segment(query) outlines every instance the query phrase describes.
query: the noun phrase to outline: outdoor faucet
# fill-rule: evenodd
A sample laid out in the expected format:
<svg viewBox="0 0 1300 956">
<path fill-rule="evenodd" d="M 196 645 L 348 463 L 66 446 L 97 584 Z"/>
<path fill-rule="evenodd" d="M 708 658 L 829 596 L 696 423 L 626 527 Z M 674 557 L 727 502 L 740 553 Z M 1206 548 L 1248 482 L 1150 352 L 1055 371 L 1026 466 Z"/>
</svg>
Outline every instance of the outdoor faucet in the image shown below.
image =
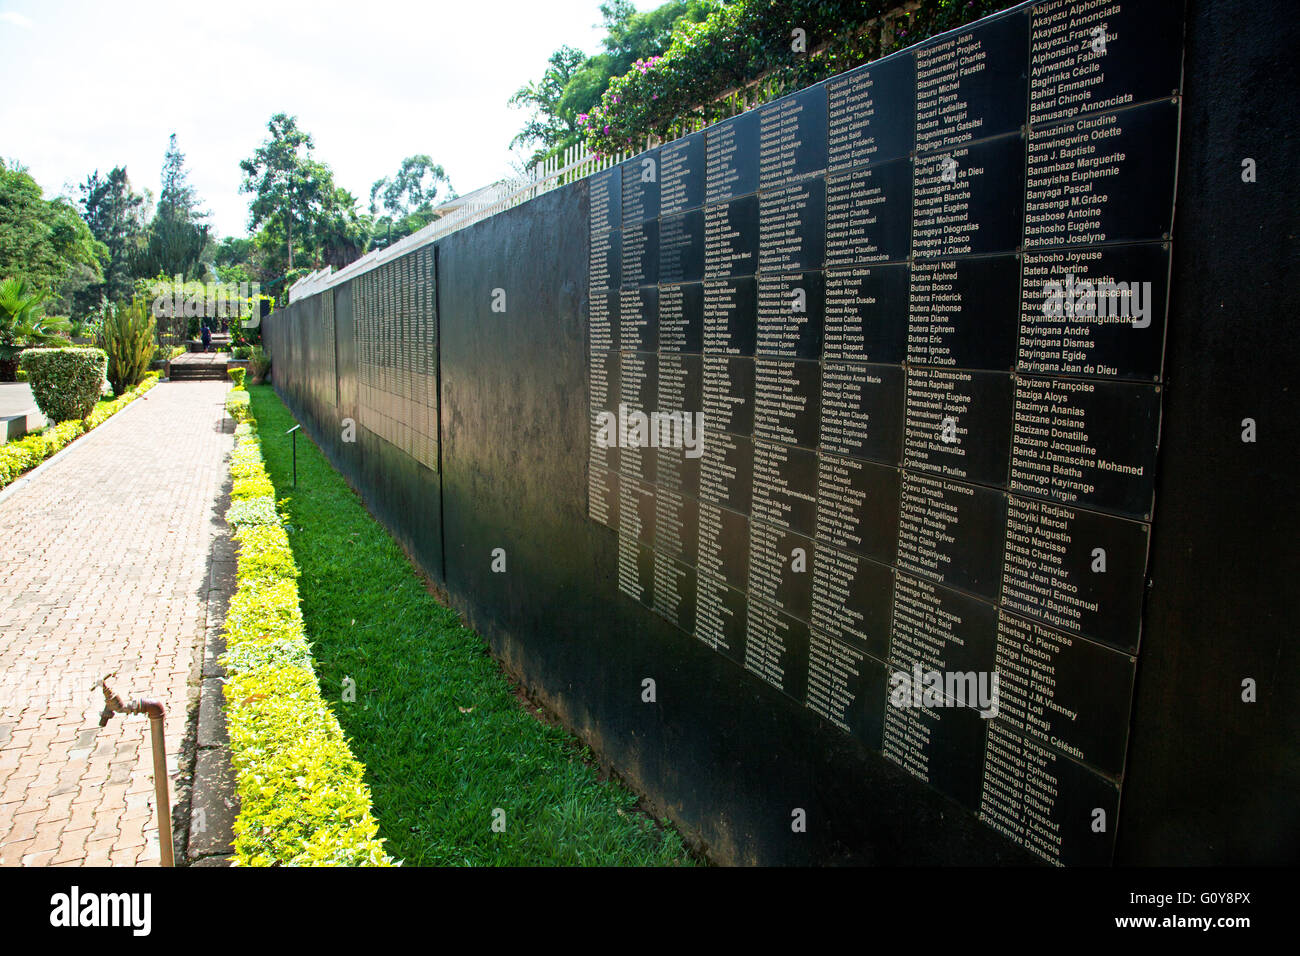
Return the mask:
<svg viewBox="0 0 1300 956">
<path fill-rule="evenodd" d="M 115 675 L 109 674 L 99 682 L 105 698 L 105 705 L 100 715 L 100 728 L 104 727 L 114 713 L 133 714 L 145 713 L 152 719 L 163 720 L 165 716 L 165 709 L 161 703 L 148 699 L 140 698 L 128 704 L 124 703 L 120 696 L 110 690 L 106 680 Z"/>
<path fill-rule="evenodd" d="M 128 704 L 109 688 L 107 680 L 115 674 L 109 673 L 99 683 L 106 703 L 100 714 L 99 727 L 104 727 L 115 713 L 148 715 L 150 722 L 155 784 L 158 812 L 160 853 L 162 865 L 166 867 L 174 867 L 174 852 L 171 827 L 171 812 L 168 785 L 164 729 L 165 710 L 162 704 L 154 700 L 139 698 Z"/>
</svg>

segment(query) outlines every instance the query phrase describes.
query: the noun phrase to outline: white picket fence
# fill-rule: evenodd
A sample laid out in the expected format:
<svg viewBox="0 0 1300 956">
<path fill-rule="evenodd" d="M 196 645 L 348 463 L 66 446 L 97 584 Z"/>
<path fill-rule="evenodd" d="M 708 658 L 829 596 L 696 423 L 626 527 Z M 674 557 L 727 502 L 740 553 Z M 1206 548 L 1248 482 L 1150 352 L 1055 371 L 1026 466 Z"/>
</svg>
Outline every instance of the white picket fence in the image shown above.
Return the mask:
<svg viewBox="0 0 1300 956">
<path fill-rule="evenodd" d="M 586 151 L 582 145 L 576 145 L 538 165 L 521 177 L 499 181 L 436 207 L 444 213 L 424 228 L 384 248 L 371 252 L 337 271 L 327 267 L 302 277 L 289 288 L 289 302 L 294 302 L 361 275 L 386 262 L 549 191 L 624 161 L 634 154 L 628 153 L 599 157 Z"/>
</svg>

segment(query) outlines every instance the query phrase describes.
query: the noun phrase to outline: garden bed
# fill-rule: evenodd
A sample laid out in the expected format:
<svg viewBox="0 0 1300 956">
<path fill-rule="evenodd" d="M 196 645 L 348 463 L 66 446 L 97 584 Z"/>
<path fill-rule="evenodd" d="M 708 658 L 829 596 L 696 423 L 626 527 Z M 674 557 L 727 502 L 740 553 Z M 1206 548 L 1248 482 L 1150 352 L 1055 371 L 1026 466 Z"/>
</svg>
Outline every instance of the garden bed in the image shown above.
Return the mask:
<svg viewBox="0 0 1300 956">
<path fill-rule="evenodd" d="M 379 840 L 361 764 L 354 757 L 333 712 L 323 698 L 313 667 L 299 604 L 295 562 L 262 461 L 256 427 L 250 415 L 246 391 L 231 390 L 226 407 L 237 423 L 237 444 L 231 460 L 232 492 L 227 518 L 237 543 L 237 586 L 225 622 L 226 651 L 221 660 L 229 676 L 224 688 L 229 739 L 240 809 L 234 825 L 235 862 L 240 865 L 386 865 L 392 862 Z"/>
</svg>

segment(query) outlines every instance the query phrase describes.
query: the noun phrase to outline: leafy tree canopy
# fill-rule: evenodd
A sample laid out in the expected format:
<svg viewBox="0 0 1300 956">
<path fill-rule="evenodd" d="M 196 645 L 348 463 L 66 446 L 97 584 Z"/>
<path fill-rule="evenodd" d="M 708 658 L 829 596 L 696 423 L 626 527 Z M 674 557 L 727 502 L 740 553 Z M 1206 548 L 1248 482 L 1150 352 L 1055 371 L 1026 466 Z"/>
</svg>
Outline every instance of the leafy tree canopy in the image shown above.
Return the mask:
<svg viewBox="0 0 1300 956">
<path fill-rule="evenodd" d="M 137 275 L 181 275 L 187 278 L 202 278 L 206 273 L 204 258 L 211 255 L 206 212 L 200 210 L 196 191 L 188 182 L 184 154 L 180 152 L 174 132 L 170 137 L 162 169 L 161 189 L 153 220 L 150 224 L 144 249 L 135 271 Z"/>
<path fill-rule="evenodd" d="M 107 251 L 102 283 L 89 287 L 79 303 L 79 311 L 95 307 L 102 298 L 113 302 L 130 296 L 137 262 L 145 241 L 146 197 L 134 192 L 125 167 L 117 166 L 102 177 L 96 169 L 79 187 L 81 212 L 91 232 Z"/>
<path fill-rule="evenodd" d="M 382 178 L 374 183 L 370 191 L 371 214 L 376 216 L 380 205 L 387 214 L 395 217 L 406 216 L 419 209 L 432 205 L 441 188 L 454 197 L 448 178 L 442 166 L 434 163 L 429 155 L 419 154 L 405 158 L 395 176 Z"/>
<path fill-rule="evenodd" d="M 373 229 L 374 245 L 379 248 L 419 230 L 433 220 L 435 200 L 454 198 L 455 194 L 442 166 L 433 162 L 430 156 L 418 153 L 403 160 L 397 173 L 392 177 L 384 177 L 373 184 L 370 193 L 370 214 L 374 218 Z"/>
<path fill-rule="evenodd" d="M 922 0 L 909 6 L 894 0 L 729 0 L 712 4 L 702 20 L 678 19 L 663 50 L 639 57 L 610 80 L 598 101 L 579 118 L 587 147 L 596 153 L 611 153 L 638 147 L 649 134 L 671 139 L 695 125 L 715 122 L 742 110 L 842 72 L 943 31 L 958 27 L 1005 6 L 1005 0 Z"/>
<path fill-rule="evenodd" d="M 638 12 L 630 0 L 609 0 L 600 7 L 604 26 L 603 53 L 587 58 L 581 51 L 565 46 L 551 55 L 542 77 L 521 87 L 510 99 L 509 104 L 532 112 L 511 146 L 536 146 L 527 164 L 532 166 L 582 140 L 586 115 L 599 104 L 612 78 L 626 73 L 635 62 L 663 54 L 679 25 L 703 21 L 719 4 L 714 0 L 672 0 L 650 11 Z"/>
<path fill-rule="evenodd" d="M 108 252 L 97 240 L 72 204 L 61 198 L 45 200 L 40 187 L 20 164 L 0 160 L 0 279 L 22 279 L 28 286 L 47 292 L 54 290 L 77 271 L 83 271 L 95 282 L 103 278 L 102 259 Z"/>
<path fill-rule="evenodd" d="M 314 158 L 312 136 L 298 127 L 297 118 L 278 112 L 268 122 L 269 137 L 250 158 L 240 162 L 245 176 L 240 190 L 254 195 L 250 205 L 250 231 L 257 232 L 256 243 L 271 271 L 287 276 L 309 264 L 315 269 L 327 263 L 337 266 L 356 259 L 365 251 L 370 226 L 357 210 L 355 197 L 335 185 L 331 168 Z"/>
</svg>

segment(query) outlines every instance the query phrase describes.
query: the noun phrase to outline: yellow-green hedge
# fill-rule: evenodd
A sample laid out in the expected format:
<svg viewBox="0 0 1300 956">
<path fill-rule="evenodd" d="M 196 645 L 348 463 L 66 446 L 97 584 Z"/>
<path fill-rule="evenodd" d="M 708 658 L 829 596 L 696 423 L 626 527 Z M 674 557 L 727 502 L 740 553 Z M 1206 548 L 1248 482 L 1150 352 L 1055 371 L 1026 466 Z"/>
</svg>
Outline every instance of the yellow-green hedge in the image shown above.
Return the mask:
<svg viewBox="0 0 1300 956">
<path fill-rule="evenodd" d="M 232 505 L 228 514 L 237 542 L 237 587 L 225 623 L 227 650 L 221 661 L 229 674 L 225 687 L 228 733 L 241 807 L 234 826 L 236 862 L 240 865 L 392 865 L 373 817 L 363 766 L 354 758 L 337 720 L 322 698 L 303 625 L 297 589 L 298 572 L 286 533 L 274 509 L 274 489 L 264 468 L 246 391 L 231 391 L 226 407 L 240 423 L 232 463 Z"/>
<path fill-rule="evenodd" d="M 242 423 L 252 420 L 251 411 L 249 405 L 249 393 L 245 390 L 233 389 L 227 394 L 226 405 L 227 411 L 236 422 Z"/>
<path fill-rule="evenodd" d="M 19 440 L 0 445 L 0 488 L 5 487 L 23 474 L 60 450 L 76 438 L 97 426 L 157 384 L 159 374 L 150 372 L 137 386 L 120 397 L 108 402 L 99 402 L 85 420 L 68 420 Z"/>
</svg>

